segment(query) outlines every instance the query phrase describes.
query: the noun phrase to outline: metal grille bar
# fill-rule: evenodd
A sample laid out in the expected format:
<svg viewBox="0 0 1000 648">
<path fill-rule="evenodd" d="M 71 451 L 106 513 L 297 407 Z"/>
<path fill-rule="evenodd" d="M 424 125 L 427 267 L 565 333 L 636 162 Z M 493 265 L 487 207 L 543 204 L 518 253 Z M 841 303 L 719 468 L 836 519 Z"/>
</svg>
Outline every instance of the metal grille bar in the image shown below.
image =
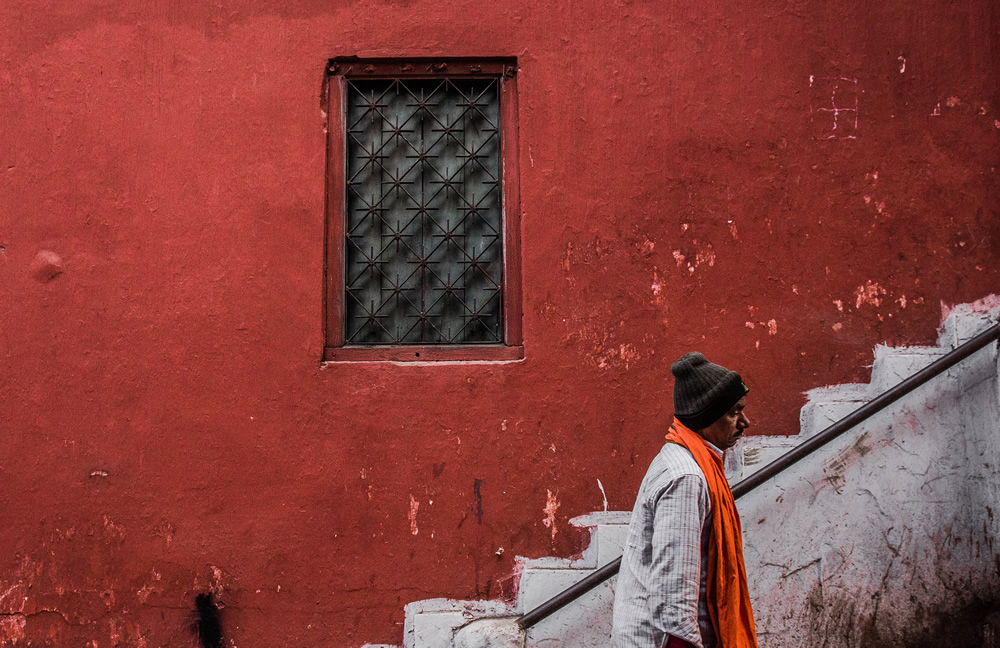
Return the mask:
<svg viewBox="0 0 1000 648">
<path fill-rule="evenodd" d="M 347 210 L 345 228 L 345 344 L 350 345 L 503 343 L 503 275 L 499 77 L 490 78 L 386 79 L 347 80 Z"/>
</svg>

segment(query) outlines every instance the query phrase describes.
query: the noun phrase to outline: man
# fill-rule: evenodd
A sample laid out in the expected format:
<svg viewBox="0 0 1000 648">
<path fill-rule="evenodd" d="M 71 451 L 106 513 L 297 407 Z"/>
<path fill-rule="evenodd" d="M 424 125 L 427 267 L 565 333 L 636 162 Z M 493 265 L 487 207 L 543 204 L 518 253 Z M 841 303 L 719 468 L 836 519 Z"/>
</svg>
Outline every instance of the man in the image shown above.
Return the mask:
<svg viewBox="0 0 1000 648">
<path fill-rule="evenodd" d="M 732 446 L 750 424 L 744 412 L 747 388 L 738 374 L 708 361 L 701 353 L 691 352 L 673 363 L 675 416 L 664 445 L 646 472 L 633 510 L 616 588 L 612 640 L 612 648 L 756 648 L 757 644 L 743 561 L 740 522 L 723 469 L 722 452 Z"/>
</svg>

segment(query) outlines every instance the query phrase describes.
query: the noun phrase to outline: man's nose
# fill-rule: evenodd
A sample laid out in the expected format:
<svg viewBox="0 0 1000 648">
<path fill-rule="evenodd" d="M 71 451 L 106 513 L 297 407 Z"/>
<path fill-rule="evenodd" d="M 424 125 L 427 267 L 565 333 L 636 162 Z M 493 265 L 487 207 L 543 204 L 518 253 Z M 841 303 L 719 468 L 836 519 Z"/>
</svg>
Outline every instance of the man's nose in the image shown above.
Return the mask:
<svg viewBox="0 0 1000 648">
<path fill-rule="evenodd" d="M 740 420 L 741 426 L 745 428 L 750 426 L 750 422 L 748 418 L 745 414 L 741 412 L 740 416 Z"/>
</svg>

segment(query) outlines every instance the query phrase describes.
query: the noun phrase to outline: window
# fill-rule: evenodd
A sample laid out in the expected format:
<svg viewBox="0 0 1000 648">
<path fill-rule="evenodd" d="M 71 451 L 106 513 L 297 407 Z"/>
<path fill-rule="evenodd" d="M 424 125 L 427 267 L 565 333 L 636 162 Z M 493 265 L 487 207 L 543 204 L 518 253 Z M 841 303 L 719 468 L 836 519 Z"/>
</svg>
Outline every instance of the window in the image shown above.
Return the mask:
<svg viewBox="0 0 1000 648">
<path fill-rule="evenodd" d="M 328 91 L 329 120 L 326 360 L 510 360 L 522 357 L 518 233 L 515 61 L 511 60 L 384 60 L 335 59 L 331 61 Z"/>
</svg>

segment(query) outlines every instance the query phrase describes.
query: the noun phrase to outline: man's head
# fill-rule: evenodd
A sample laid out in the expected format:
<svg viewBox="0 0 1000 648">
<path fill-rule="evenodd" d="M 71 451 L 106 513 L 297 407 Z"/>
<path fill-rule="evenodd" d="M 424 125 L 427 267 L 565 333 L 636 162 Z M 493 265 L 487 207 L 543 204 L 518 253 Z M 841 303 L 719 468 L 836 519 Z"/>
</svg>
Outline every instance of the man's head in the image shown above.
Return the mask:
<svg viewBox="0 0 1000 648">
<path fill-rule="evenodd" d="M 675 377 L 674 396 L 675 416 L 682 423 L 721 449 L 732 447 L 750 423 L 743 411 L 748 390 L 737 373 L 708 361 L 701 353 L 693 352 L 684 355 L 671 366 Z"/>
</svg>

